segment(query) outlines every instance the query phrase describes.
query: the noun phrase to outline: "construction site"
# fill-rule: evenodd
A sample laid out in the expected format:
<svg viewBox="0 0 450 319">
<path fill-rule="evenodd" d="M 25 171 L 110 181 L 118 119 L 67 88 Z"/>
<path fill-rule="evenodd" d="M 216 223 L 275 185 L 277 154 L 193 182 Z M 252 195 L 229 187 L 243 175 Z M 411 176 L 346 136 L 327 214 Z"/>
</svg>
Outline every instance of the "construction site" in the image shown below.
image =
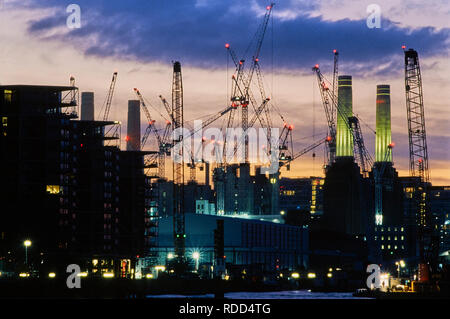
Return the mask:
<svg viewBox="0 0 450 319">
<path fill-rule="evenodd" d="M 405 95 L 404 120 L 408 122 L 409 175 L 400 176 L 393 162 L 395 147 L 391 131 L 391 85 L 382 82 L 375 87 L 372 107 L 376 115 L 376 126 L 373 130 L 354 110 L 353 83 L 360 79 L 339 72 L 340 51 L 330 48 L 329 60 L 310 66 L 320 98 L 326 133 L 310 140 L 307 147 L 294 150 L 294 128 L 303 119 L 286 117 L 268 93 L 260 57 L 274 6 L 268 5 L 244 54 L 239 55 L 231 43 L 224 43 L 230 70 L 228 104 L 220 109 L 206 110 L 201 118 L 185 120 L 185 111 L 194 106 L 184 104 L 182 61 L 172 61 L 172 83 L 162 84 L 171 89 L 172 97 L 158 96 L 159 104 L 150 101 L 139 88 L 133 88 L 134 99 L 128 101 L 126 131 L 122 130 L 122 123 L 111 116 L 115 90 L 120 74 L 114 70 L 104 103 L 95 103 L 95 92 L 79 92 L 74 75 L 67 86 L 0 85 L 0 112 L 0 167 L 2 179 L 8 186 L 0 195 L 3 204 L 0 245 L 0 281 L 65 277 L 67 265 L 79 264 L 82 279 L 146 281 L 151 293 L 158 294 L 164 282 L 178 292 L 183 290 L 172 283 L 178 280 L 222 282 L 241 288 L 269 284 L 273 287 L 306 288 L 327 291 L 352 291 L 366 287 L 367 265 L 381 265 L 383 290 L 433 294 L 448 291 L 450 255 L 450 187 L 431 185 L 422 79 L 418 50 L 398 44 L 403 52 L 404 91 L 395 93 Z M 299 162 L 306 156 L 318 157 L 324 153 L 320 172 L 301 178 L 285 177 L 294 161 Z M 367 149 L 365 141 L 370 133 L 375 140 L 375 150 Z M 333 65 L 332 70 L 322 71 L 320 64 Z M 36 214 L 36 208 L 44 209 L 45 214 Z"/>
</svg>

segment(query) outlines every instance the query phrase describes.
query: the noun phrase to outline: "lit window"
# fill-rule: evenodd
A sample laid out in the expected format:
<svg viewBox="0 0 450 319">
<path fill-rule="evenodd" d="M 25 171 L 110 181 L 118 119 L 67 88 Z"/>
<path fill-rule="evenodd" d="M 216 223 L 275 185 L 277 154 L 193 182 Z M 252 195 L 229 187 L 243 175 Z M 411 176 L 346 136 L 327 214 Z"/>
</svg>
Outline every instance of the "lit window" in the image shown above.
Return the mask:
<svg viewBox="0 0 450 319">
<path fill-rule="evenodd" d="M 4 99 L 5 103 L 11 103 L 12 99 L 12 91 L 10 90 L 4 90 Z"/>
<path fill-rule="evenodd" d="M 47 185 L 46 189 L 47 193 L 52 194 L 60 194 L 61 190 L 60 186 L 58 185 Z"/>
</svg>

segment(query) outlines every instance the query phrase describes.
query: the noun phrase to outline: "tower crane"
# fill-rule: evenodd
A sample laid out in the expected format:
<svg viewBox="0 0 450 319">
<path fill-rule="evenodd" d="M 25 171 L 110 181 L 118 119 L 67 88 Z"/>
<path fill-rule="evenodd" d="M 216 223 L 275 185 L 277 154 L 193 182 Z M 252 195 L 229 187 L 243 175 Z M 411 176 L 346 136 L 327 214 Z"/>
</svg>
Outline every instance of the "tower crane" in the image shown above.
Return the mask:
<svg viewBox="0 0 450 319">
<path fill-rule="evenodd" d="M 319 89 L 326 117 L 328 128 L 328 136 L 326 146 L 327 159 L 327 163 L 328 167 L 334 162 L 336 154 L 336 126 L 335 117 L 333 116 L 334 110 L 334 105 L 337 100 L 335 93 L 329 93 L 330 88 L 325 78 L 321 72 L 318 63 L 311 69 L 316 73 L 318 84 Z"/>
<path fill-rule="evenodd" d="M 326 140 L 328 139 L 324 138 L 317 141 L 298 152 L 294 155 L 292 157 L 288 158 L 284 161 L 280 161 L 279 166 L 281 167 L 280 168 L 285 165 L 288 164 L 293 161 L 305 154 L 313 150 L 328 141 Z"/>
<path fill-rule="evenodd" d="M 178 160 L 174 160 L 173 162 L 174 202 L 173 224 L 175 256 L 176 260 L 180 263 L 184 263 L 185 259 L 185 226 L 184 203 L 184 158 L 183 135 L 181 134 L 178 136 L 173 135 L 172 142 L 173 147 L 178 146 L 173 150 Z M 181 67 L 181 63 L 177 61 L 173 65 L 172 99 L 172 108 L 171 108 L 174 121 L 173 126 L 174 130 L 180 129 L 184 126 L 183 97 L 183 89 Z"/>
<path fill-rule="evenodd" d="M 336 118 L 340 115 L 352 134 L 355 147 L 357 146 L 358 159 L 359 159 L 363 174 L 367 176 L 368 168 L 372 166 L 373 161 L 365 145 L 358 117 L 352 116 L 347 118 L 341 111 L 338 98 L 332 94 L 332 90 L 330 93 L 330 83 L 321 72 L 318 63 L 311 69 L 316 73 L 319 87 L 326 116 L 328 125 L 328 131 L 329 135 L 327 139 L 328 165 L 332 164 L 335 158 L 336 150 L 336 124 L 333 115 L 333 109 L 336 110 Z"/>
<path fill-rule="evenodd" d="M 357 160 L 359 163 L 362 173 L 364 177 L 368 177 L 369 172 L 369 168 L 373 166 L 373 162 L 372 158 L 365 147 L 363 136 L 359 120 L 359 117 L 353 116 L 348 118 L 348 122 L 353 136 L 354 144 L 354 152 L 358 155 Z"/>
<path fill-rule="evenodd" d="M 428 160 L 427 142 L 425 124 L 423 93 L 421 73 L 418 53 L 413 49 L 406 50 L 406 46 L 401 46 L 404 51 L 405 75 L 405 83 L 406 101 L 408 128 L 409 144 L 409 153 L 410 161 L 409 166 L 410 176 L 420 177 L 420 182 L 417 188 L 418 196 L 416 196 L 418 211 L 418 230 L 420 257 L 421 261 L 419 268 L 419 281 L 426 282 L 429 280 L 429 267 L 435 270 L 438 251 L 438 239 L 433 229 L 432 222 L 432 216 L 429 206 L 429 202 L 428 185 L 430 181 L 430 176 Z"/>
<path fill-rule="evenodd" d="M 333 84 L 332 88 L 334 100 L 337 101 L 338 97 L 338 63 L 339 53 L 335 48 L 333 51 L 334 56 L 334 60 L 333 77 Z M 333 120 L 336 120 L 336 110 L 333 105 L 332 108 L 332 116 Z"/>
<path fill-rule="evenodd" d="M 114 72 L 112 78 L 109 90 L 108 91 L 107 96 L 105 102 L 102 108 L 102 110 L 104 106 L 105 109 L 103 117 L 103 121 L 108 121 L 111 105 L 113 96 L 118 74 L 117 72 Z"/>
<path fill-rule="evenodd" d="M 166 124 L 162 137 L 159 133 L 155 125 L 156 120 L 153 120 L 143 97 L 140 91 L 136 88 L 133 89 L 138 98 L 140 102 L 141 107 L 148 121 L 148 125 L 144 134 L 141 140 L 141 150 L 143 150 L 150 134 L 153 132 L 156 138 L 158 146 L 158 160 L 157 164 L 158 170 L 158 178 L 165 178 L 165 157 L 169 151 L 170 141 L 169 142 L 171 123 L 167 120 Z M 150 164 L 147 161 L 146 165 Z"/>
<path fill-rule="evenodd" d="M 260 52 L 274 3 L 267 6 L 263 21 L 259 27 L 255 35 L 256 43 L 252 58 L 252 62 L 247 73 L 244 73 L 244 65 L 245 59 L 238 60 L 237 56 L 228 43 L 225 45 L 236 67 L 236 76 L 233 75 L 231 101 L 233 106 L 236 108 L 241 105 L 242 109 L 242 127 L 244 134 L 244 150 L 245 162 L 248 163 L 248 139 L 247 135 L 248 125 L 248 106 L 250 102 L 256 112 L 257 105 L 258 106 L 251 92 L 250 87 L 256 69 L 259 68 L 258 64 Z M 233 116 L 233 111 L 229 117 L 228 123 L 232 122 Z M 265 94 L 261 91 L 263 101 L 266 99 Z M 268 139 L 270 142 L 270 131 L 268 131 Z M 224 142 L 224 152 L 226 148 L 226 139 Z M 269 130 L 271 126 L 270 123 L 267 122 Z M 260 81 L 260 90 L 262 90 L 262 86 Z"/>
</svg>

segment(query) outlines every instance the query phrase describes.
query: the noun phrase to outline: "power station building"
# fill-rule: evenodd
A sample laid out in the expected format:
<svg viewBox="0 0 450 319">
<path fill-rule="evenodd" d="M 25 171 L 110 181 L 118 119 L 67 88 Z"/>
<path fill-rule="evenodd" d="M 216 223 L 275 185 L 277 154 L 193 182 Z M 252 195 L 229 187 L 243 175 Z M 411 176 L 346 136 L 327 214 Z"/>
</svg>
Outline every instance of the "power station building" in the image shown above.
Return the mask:
<svg viewBox="0 0 450 319">
<path fill-rule="evenodd" d="M 370 183 L 364 179 L 360 171 L 360 167 L 355 163 L 353 154 L 353 136 L 348 123 L 348 118 L 353 116 L 352 85 L 352 77 L 348 75 L 343 75 L 338 77 L 338 100 L 336 140 L 336 159 L 327 170 L 323 188 L 323 195 L 324 199 L 323 208 L 323 214 L 319 228 L 354 236 L 362 236 L 366 234 L 367 222 L 370 218 L 371 202 L 367 195 L 370 194 Z"/>
</svg>

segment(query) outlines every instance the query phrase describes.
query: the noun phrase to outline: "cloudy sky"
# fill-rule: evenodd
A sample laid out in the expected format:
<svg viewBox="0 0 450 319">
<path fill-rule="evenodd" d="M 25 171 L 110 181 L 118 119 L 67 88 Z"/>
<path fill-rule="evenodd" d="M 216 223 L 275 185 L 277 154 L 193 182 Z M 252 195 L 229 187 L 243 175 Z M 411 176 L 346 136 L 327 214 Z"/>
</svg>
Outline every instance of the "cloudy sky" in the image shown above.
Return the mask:
<svg viewBox="0 0 450 319">
<path fill-rule="evenodd" d="M 230 79 L 233 72 L 224 44 L 229 42 L 239 56 L 243 55 L 264 15 L 268 0 L 153 0 L 149 1 L 91 0 L 0 0 L 0 84 L 40 84 L 55 85 L 68 84 L 70 75 L 75 76 L 77 85 L 81 91 L 95 91 L 96 115 L 103 103 L 113 71 L 118 71 L 118 80 L 110 117 L 126 123 L 127 99 L 135 99 L 133 88 L 138 87 L 149 102 L 163 112 L 157 95 L 171 96 L 171 61 L 177 60 L 182 62 L 185 99 L 185 118 L 191 120 L 218 112 L 226 107 L 230 89 Z M 267 93 L 286 121 L 295 126 L 294 137 L 296 151 L 307 146 L 326 132 L 325 117 L 311 67 L 318 62 L 326 76 L 331 77 L 332 49 L 338 49 L 340 53 L 339 73 L 353 75 L 353 98 L 354 112 L 364 120 L 363 130 L 368 150 L 373 154 L 375 137 L 370 128 L 375 128 L 375 93 L 377 84 L 391 84 L 393 140 L 397 143 L 394 152 L 394 163 L 402 176 L 408 173 L 408 143 L 404 86 L 402 44 L 419 52 L 422 70 L 431 174 L 433 184 L 450 186 L 450 132 L 449 128 L 450 72 L 449 54 L 450 48 L 450 4 L 448 0 L 410 1 L 399 0 L 341 1 L 281 0 L 276 2 L 268 27 L 260 58 Z M 282 171 L 283 176 L 322 175 L 323 151 L 317 148 L 315 161 L 310 154 L 297 159 L 290 172 Z M 81 7 L 81 29 L 69 29 L 65 23 L 69 15 L 65 10 L 73 2 Z M 368 15 L 366 6 L 375 2 L 381 9 L 381 28 L 368 28 L 366 22 Z M 281 118 L 274 112 L 274 125 L 281 125 Z M 159 111 L 151 109 L 157 119 Z"/>
</svg>

